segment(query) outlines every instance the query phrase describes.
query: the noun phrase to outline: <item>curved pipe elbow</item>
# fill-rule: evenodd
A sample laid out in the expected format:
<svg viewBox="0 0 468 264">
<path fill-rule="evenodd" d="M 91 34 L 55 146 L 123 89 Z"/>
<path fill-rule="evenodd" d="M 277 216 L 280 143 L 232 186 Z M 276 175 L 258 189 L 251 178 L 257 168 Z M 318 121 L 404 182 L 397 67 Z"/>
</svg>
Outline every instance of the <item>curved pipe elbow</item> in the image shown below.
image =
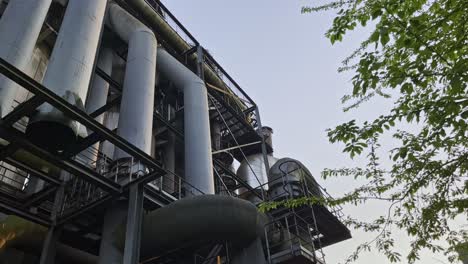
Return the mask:
<svg viewBox="0 0 468 264">
<path fill-rule="evenodd" d="M 173 78 L 170 78 L 177 88 L 182 90 L 184 92 L 189 87 L 199 87 L 205 89 L 205 84 L 203 80 L 189 69 L 177 60 L 165 50 L 162 48 L 158 48 L 157 53 L 158 61 L 157 68 L 159 72 L 166 76 L 170 76 Z M 176 76 L 176 78 L 173 77 Z"/>
<path fill-rule="evenodd" d="M 128 43 L 135 34 L 140 33 L 145 33 L 151 35 L 151 38 L 153 38 L 156 44 L 156 39 L 155 35 L 152 30 L 142 23 L 137 19 L 131 15 L 116 3 L 110 3 L 108 9 L 108 13 L 106 21 L 106 24 L 112 28 L 124 41 Z"/>
</svg>

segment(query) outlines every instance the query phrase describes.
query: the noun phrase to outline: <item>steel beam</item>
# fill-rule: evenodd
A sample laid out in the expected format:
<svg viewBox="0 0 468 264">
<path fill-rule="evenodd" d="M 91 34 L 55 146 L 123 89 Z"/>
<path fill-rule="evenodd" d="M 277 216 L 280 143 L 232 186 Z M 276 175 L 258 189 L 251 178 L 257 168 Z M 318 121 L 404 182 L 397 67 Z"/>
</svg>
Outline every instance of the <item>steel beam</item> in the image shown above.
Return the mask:
<svg viewBox="0 0 468 264">
<path fill-rule="evenodd" d="M 109 141 L 119 148 L 123 150 L 136 159 L 142 162 L 146 165 L 153 168 L 158 168 L 159 166 L 152 157 L 128 142 L 128 141 L 117 135 L 96 121 L 83 111 L 70 104 L 64 99 L 59 96 L 22 72 L 6 61 L 0 58 L 0 73 L 9 78 L 24 88 L 43 99 L 52 106 L 63 112 L 70 117 L 82 124 L 89 129 L 101 135 L 105 139 Z"/>
<path fill-rule="evenodd" d="M 117 195 L 107 195 L 103 197 L 93 202 L 92 202 L 85 206 L 71 213 L 64 215 L 57 219 L 57 225 L 62 225 L 91 210 L 115 198 L 119 196 Z"/>
<path fill-rule="evenodd" d="M 24 208 L 28 208 L 42 202 L 43 201 L 49 198 L 50 195 L 54 193 L 57 189 L 57 186 L 52 186 L 41 190 L 31 195 L 22 202 L 22 207 Z"/>
<path fill-rule="evenodd" d="M 54 177 L 52 177 L 41 171 L 30 167 L 27 165 L 19 161 L 13 159 L 9 157 L 5 159 L 5 162 L 28 173 L 32 176 L 37 177 L 45 181 L 56 185 L 60 185 L 61 181 L 58 179 Z"/>
<path fill-rule="evenodd" d="M 47 227 L 51 225 L 51 221 L 49 219 L 45 219 L 42 217 L 32 214 L 31 213 L 24 210 L 18 208 L 18 206 L 14 206 L 7 204 L 0 200 L 0 211 L 4 212 L 6 214 L 13 214 L 32 222 L 42 225 Z"/>
<path fill-rule="evenodd" d="M 103 106 L 92 113 L 91 112 L 90 117 L 95 118 L 111 109 L 115 106 L 121 103 L 121 96 L 119 95 L 112 99 L 107 102 L 106 105 Z"/>
<path fill-rule="evenodd" d="M 143 176 L 141 176 L 123 186 L 123 190 L 124 192 L 129 189 L 134 185 L 136 185 L 140 184 L 144 185 L 152 181 L 156 180 L 156 179 L 165 175 L 173 172 L 170 172 L 164 169 L 160 169 L 149 173 Z"/>
<path fill-rule="evenodd" d="M 44 242 L 40 259 L 40 264 L 54 264 L 55 262 L 57 243 L 61 234 L 62 229 L 56 225 L 57 216 L 63 205 L 64 198 L 65 192 L 65 186 L 63 182 L 56 192 L 53 206 L 52 210 L 51 215 L 52 226 L 48 229 L 45 241 Z"/>
<path fill-rule="evenodd" d="M 98 67 L 96 67 L 95 72 L 95 73 L 109 84 L 111 90 L 120 94 L 122 91 L 122 85 L 121 85 L 117 82 L 110 76 L 108 74 Z"/>
<path fill-rule="evenodd" d="M 166 126 L 167 126 L 169 130 L 170 130 L 175 134 L 181 139 L 183 140 L 184 139 L 184 135 L 177 129 L 168 121 L 163 118 L 160 114 L 155 111 L 153 116 L 160 122 L 154 122 L 154 124 L 157 124 L 162 123 Z"/>
<path fill-rule="evenodd" d="M 18 149 L 18 147 L 13 144 L 10 144 L 0 149 L 0 161 L 1 161 L 10 156 L 14 154 Z"/>
<path fill-rule="evenodd" d="M 218 160 L 214 160 L 215 165 L 220 168 L 226 173 L 233 178 L 241 185 L 247 189 L 259 198 L 263 200 L 263 198 L 261 194 L 257 190 L 253 188 L 246 182 L 239 177 L 238 176 L 237 174 L 232 172 L 231 170 L 227 168 Z"/>
<path fill-rule="evenodd" d="M 84 177 L 84 179 L 91 182 L 106 191 L 116 193 L 120 193 L 121 191 L 120 185 L 108 179 L 89 168 L 73 160 L 63 158 L 54 155 L 38 147 L 27 140 L 22 133 L 13 128 L 7 128 L 3 126 L 2 121 L 0 121 L 0 136 L 7 139 L 8 141 L 13 142 L 22 148 L 36 156 L 78 177 Z"/>
<path fill-rule="evenodd" d="M 246 121 L 244 117 L 240 116 L 231 106 L 225 104 L 224 100 L 221 97 L 217 92 L 213 92 L 209 91 L 209 95 L 213 97 L 219 103 L 233 116 L 243 125 L 248 129 L 254 131 L 254 130 L 250 124 Z"/>
<path fill-rule="evenodd" d="M 13 111 L 6 115 L 3 119 L 7 124 L 12 125 L 23 117 L 28 116 L 33 113 L 36 109 L 38 107 L 44 103 L 44 100 L 36 96 L 33 96 L 33 97 L 15 107 Z"/>
</svg>

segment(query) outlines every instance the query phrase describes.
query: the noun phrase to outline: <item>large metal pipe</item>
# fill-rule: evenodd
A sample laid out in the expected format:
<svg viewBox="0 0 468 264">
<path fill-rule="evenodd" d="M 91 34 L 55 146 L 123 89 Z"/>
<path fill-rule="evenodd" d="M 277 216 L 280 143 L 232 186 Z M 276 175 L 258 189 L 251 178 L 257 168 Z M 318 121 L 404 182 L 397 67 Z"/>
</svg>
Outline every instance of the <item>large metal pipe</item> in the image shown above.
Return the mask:
<svg viewBox="0 0 468 264">
<path fill-rule="evenodd" d="M 261 259 L 263 255 L 261 251 L 261 239 L 264 239 L 264 227 L 268 220 L 267 216 L 259 211 L 254 205 L 247 201 L 235 197 L 215 195 L 202 195 L 179 200 L 167 206 L 151 212 L 144 216 L 142 231 L 141 254 L 143 260 L 151 259 L 165 252 L 208 242 L 216 242 L 223 243 L 228 241 L 230 245 L 237 249 L 242 249 L 248 247 L 248 253 L 254 248 L 258 249 L 256 258 Z M 105 245 L 101 244 L 99 261 L 94 257 L 78 250 L 62 246 L 57 249 L 58 256 L 73 258 L 69 263 L 110 264 L 121 263 L 122 251 L 125 240 L 122 230 L 125 226 L 126 205 L 117 200 L 113 205 L 115 209 L 113 214 L 106 215 L 105 225 L 109 224 L 109 228 L 102 233 L 102 241 L 106 241 Z M 42 246 L 47 230 L 46 228 L 15 216 L 9 216 L 5 219 L 0 221 L 6 234 L 12 234 L 4 246 L 23 249 L 27 252 L 37 251 Z"/>
<path fill-rule="evenodd" d="M 52 0 L 10 0 L 0 20 L 0 57 L 4 59 L 19 69 L 25 71 L 31 59 L 34 49 L 37 40 Z M 16 92 L 19 89 L 17 84 L 0 74 L 0 117 L 4 116 L 11 111 Z"/>
<path fill-rule="evenodd" d="M 95 74 L 86 102 L 86 110 L 89 115 L 106 104 L 108 95 L 109 87 L 109 83 L 105 80 L 96 74 Z M 110 75 L 112 74 L 113 50 L 107 47 L 102 47 L 99 53 L 98 61 L 97 66 L 107 74 Z M 98 151 L 101 143 L 97 143 L 90 147 L 85 155 L 89 157 L 94 166 L 99 167 L 96 163 L 98 159 Z M 104 114 L 102 114 L 94 119 L 103 125 L 104 119 Z"/>
<path fill-rule="evenodd" d="M 175 84 L 177 88 L 182 90 L 184 94 L 184 128 L 185 150 L 185 180 L 190 184 L 206 194 L 215 194 L 214 185 L 211 145 L 207 91 L 204 82 L 196 75 L 162 48 L 158 48 L 158 70 Z M 196 191 L 191 190 L 191 187 L 186 186 L 186 191 L 196 194 Z"/>
<path fill-rule="evenodd" d="M 268 163 L 270 168 L 266 168 L 264 157 L 262 153 L 258 153 L 247 156 L 241 163 L 237 171 L 237 175 L 251 186 L 259 191 L 268 190 L 268 172 L 271 167 L 278 159 L 270 155 L 267 155 Z M 250 192 L 246 188 L 242 188 L 238 191 L 245 199 L 249 200 L 254 203 L 261 202 L 257 196 Z"/>
<path fill-rule="evenodd" d="M 62 24 L 51 57 L 43 83 L 47 87 L 74 105 L 83 109 L 90 81 L 103 23 L 107 0 L 70 0 L 68 4 Z M 29 124 L 26 131 L 31 140 L 48 149 L 61 150 L 68 144 L 76 139 L 79 128 L 79 124 L 67 117 L 61 112 L 48 104 L 44 104 L 38 109 L 38 113 L 34 115 Z M 44 137 L 50 140 L 43 141 Z"/>
<path fill-rule="evenodd" d="M 235 197 L 216 195 L 201 195 L 179 200 L 152 212 L 145 216 L 143 223 L 143 227 L 141 249 L 141 255 L 143 259 L 150 259 L 155 257 L 162 253 L 179 248 L 187 247 L 208 242 L 212 243 L 217 242 L 223 243 L 227 241 L 235 248 L 244 248 L 257 238 L 264 239 L 264 226 L 268 220 L 266 216 L 258 211 L 254 205 L 247 201 Z"/>
<path fill-rule="evenodd" d="M 156 63 L 156 52 L 157 42 L 154 33 L 142 23 L 116 4 L 111 4 L 109 8 L 108 23 L 121 38 L 128 43 L 128 51 L 121 106 L 119 119 L 118 134 L 137 147 L 151 155 L 151 149 L 154 103 Z M 114 159 L 130 157 L 124 151 L 117 149 L 114 155 Z"/>
<path fill-rule="evenodd" d="M 87 97 L 86 104 L 86 110 L 88 114 L 92 113 L 98 109 L 106 104 L 109 88 L 109 83 L 98 75 L 95 74 L 91 87 Z M 113 50 L 107 47 L 102 47 L 99 54 L 97 65 L 100 69 L 104 71 L 109 77 L 112 73 L 113 53 Z M 104 119 L 104 114 L 102 114 L 94 119 L 102 124 Z"/>
<path fill-rule="evenodd" d="M 183 39 L 166 21 L 159 13 L 155 12 L 154 8 L 148 4 L 147 0 L 127 0 L 128 3 L 141 14 L 145 21 L 147 21 L 152 28 L 157 34 L 162 36 L 172 48 L 181 54 L 191 49 L 193 47 Z M 203 70 L 205 79 L 207 82 L 224 89 L 227 87 L 226 85 L 214 70 L 206 64 L 203 64 Z M 197 54 L 193 52 L 188 58 L 191 64 L 197 64 Z M 231 91 L 227 89 L 227 93 Z"/>
<path fill-rule="evenodd" d="M 107 23 L 122 39 L 128 43 L 128 50 L 122 97 L 119 117 L 118 134 L 125 139 L 148 154 L 151 154 L 155 86 L 156 66 L 156 55 L 157 41 L 152 31 L 122 8 L 116 4 L 110 4 L 108 11 L 108 16 Z M 103 231 L 103 238 L 100 246 L 99 263 L 105 264 L 112 263 L 120 263 L 122 260 L 122 253 L 115 245 L 112 238 L 118 225 L 125 221 L 127 212 L 129 208 L 127 203 L 120 203 L 108 209 L 105 216 Z M 130 155 L 117 148 L 114 153 L 114 160 L 126 160 Z"/>
</svg>

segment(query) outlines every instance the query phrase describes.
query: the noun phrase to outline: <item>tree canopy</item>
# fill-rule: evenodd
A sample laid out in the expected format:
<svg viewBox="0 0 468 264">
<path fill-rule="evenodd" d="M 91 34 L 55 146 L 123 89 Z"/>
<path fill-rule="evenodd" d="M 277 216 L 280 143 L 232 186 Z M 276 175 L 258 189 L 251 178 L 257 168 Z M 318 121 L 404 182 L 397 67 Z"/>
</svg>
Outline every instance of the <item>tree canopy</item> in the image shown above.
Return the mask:
<svg viewBox="0 0 468 264">
<path fill-rule="evenodd" d="M 410 264 L 418 259 L 421 249 L 444 252 L 452 262 L 457 257 L 455 249 L 467 244 L 468 231 L 464 228 L 453 229 L 450 223 L 456 217 L 467 218 L 468 204 L 468 142 L 467 138 L 468 100 L 467 86 L 468 72 L 468 0 L 341 0 L 314 7 L 302 7 L 302 13 L 322 11 L 336 11 L 336 16 L 326 35 L 332 44 L 343 40 L 347 33 L 359 27 L 370 29 L 370 33 L 349 57 L 345 58 L 339 71 L 349 71 L 353 73 L 351 92 L 343 97 L 344 110 L 349 111 L 373 100 L 379 96 L 393 101 L 392 110 L 362 124 L 353 119 L 327 131 L 330 142 L 344 144 L 344 151 L 352 157 L 363 154 L 367 157 L 368 165 L 364 167 L 332 169 L 327 169 L 322 173 L 322 177 L 354 176 L 365 181 L 364 185 L 333 201 L 301 200 L 295 203 L 314 202 L 349 204 L 360 204 L 372 199 L 389 201 L 388 213 L 372 221 L 364 222 L 348 217 L 346 223 L 352 227 L 379 233 L 375 240 L 360 244 L 346 262 L 355 261 L 362 251 L 376 249 L 385 255 L 392 262 L 399 262 L 406 258 Z M 412 240 L 410 253 L 403 257 L 394 247 L 395 241 L 389 226 L 396 226 L 407 233 Z M 389 133 L 399 143 L 389 152 L 390 168 L 384 168 L 377 150 L 381 147 L 382 137 Z M 441 240 L 448 242 L 446 247 L 440 244 Z M 412 129 L 403 129 L 412 123 Z M 279 204 L 266 204 L 266 208 Z"/>
</svg>

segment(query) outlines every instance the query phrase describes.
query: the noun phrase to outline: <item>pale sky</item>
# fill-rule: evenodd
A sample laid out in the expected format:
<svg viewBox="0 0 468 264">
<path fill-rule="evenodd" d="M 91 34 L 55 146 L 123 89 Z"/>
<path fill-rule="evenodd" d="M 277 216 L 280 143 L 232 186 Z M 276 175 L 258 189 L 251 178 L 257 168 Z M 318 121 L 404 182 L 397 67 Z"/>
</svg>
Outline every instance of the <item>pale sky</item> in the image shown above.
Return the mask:
<svg viewBox="0 0 468 264">
<path fill-rule="evenodd" d="M 172 12 L 259 105 L 263 124 L 274 128 L 275 157 L 291 157 L 299 160 L 307 166 L 323 186 L 333 195 L 337 196 L 357 186 L 353 179 L 341 179 L 322 181 L 319 177 L 321 171 L 325 168 L 362 165 L 364 160 L 352 160 L 342 153 L 342 146 L 329 144 L 324 130 L 351 119 L 364 120 L 374 117 L 389 109 L 391 102 L 376 101 L 356 111 L 343 114 L 340 98 L 351 89 L 351 73 L 338 73 L 337 68 L 341 65 L 341 61 L 355 49 L 365 35 L 365 30 L 356 32 L 346 38 L 344 43 L 332 45 L 323 35 L 333 19 L 333 13 L 300 14 L 300 10 L 303 5 L 312 5 L 318 1 L 281 0 L 241 0 L 233 1 L 199 0 L 195 1 L 179 0 L 163 1 Z M 352 231 L 353 238 L 326 248 L 325 252 L 327 264 L 334 264 L 344 260 L 358 244 L 372 239 L 374 235 Z M 365 206 L 344 208 L 346 213 L 362 219 L 370 219 L 386 212 L 386 208 L 381 204 L 373 203 Z M 364 254 L 356 263 L 362 264 L 391 263 L 384 257 L 373 252 Z M 424 252 L 419 263 L 430 264 L 449 263 L 440 255 Z M 404 255 L 408 250 L 408 239 L 404 233 L 400 233 L 396 242 Z M 392 149 L 392 140 L 385 140 L 386 149 Z"/>
</svg>

